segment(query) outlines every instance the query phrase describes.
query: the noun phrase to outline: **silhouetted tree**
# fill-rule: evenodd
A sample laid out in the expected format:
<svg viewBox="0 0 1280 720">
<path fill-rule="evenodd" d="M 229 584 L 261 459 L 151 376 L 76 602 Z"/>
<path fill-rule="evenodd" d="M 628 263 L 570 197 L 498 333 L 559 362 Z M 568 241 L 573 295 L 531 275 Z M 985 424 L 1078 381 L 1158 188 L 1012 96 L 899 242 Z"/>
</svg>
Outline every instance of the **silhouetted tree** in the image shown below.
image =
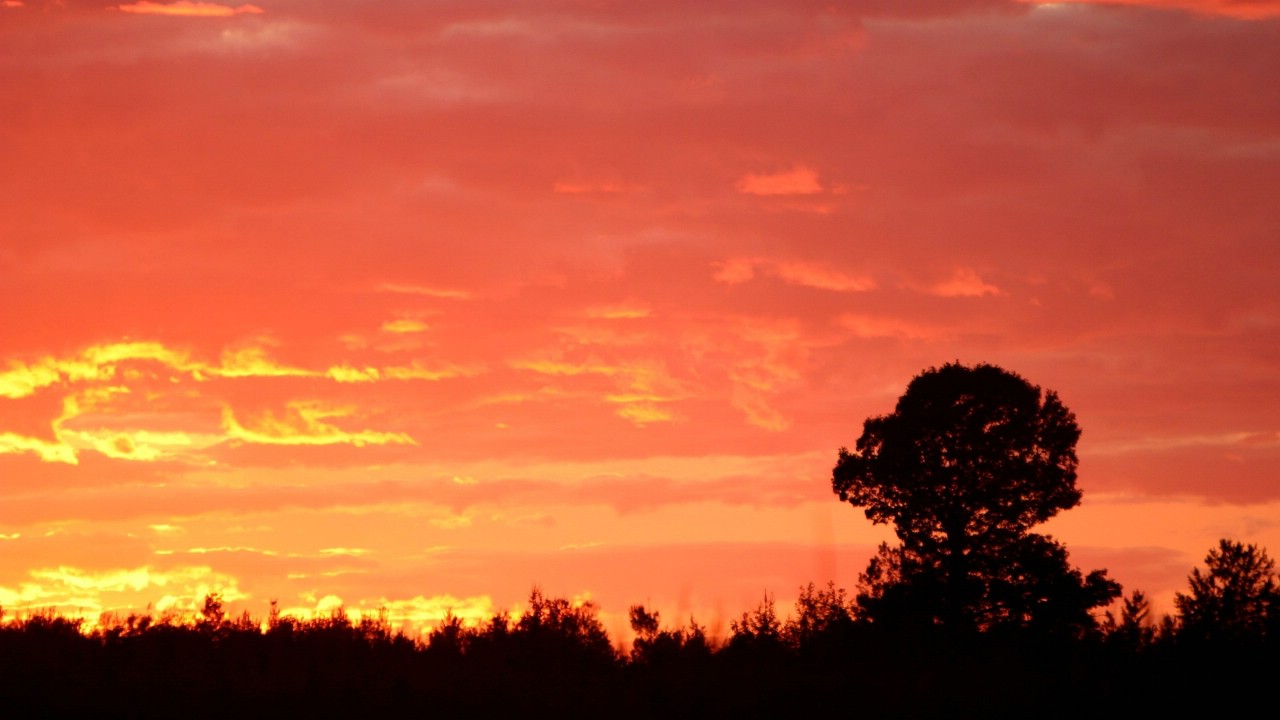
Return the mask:
<svg viewBox="0 0 1280 720">
<path fill-rule="evenodd" d="M 576 605 L 564 598 L 548 598 L 535 586 L 529 597 L 529 606 L 516 623 L 515 634 L 526 636 L 546 645 L 546 650 L 568 652 L 586 659 L 612 658 L 613 652 L 607 633 L 598 617 L 598 608 L 595 603 L 588 601 Z"/>
<path fill-rule="evenodd" d="M 687 628 L 664 630 L 660 628 L 660 613 L 648 611 L 643 605 L 632 605 L 629 611 L 629 621 L 635 636 L 630 654 L 632 663 L 646 666 L 677 665 L 700 661 L 710 657 L 711 649 L 707 641 L 704 629 L 692 620 Z"/>
<path fill-rule="evenodd" d="M 806 659 L 821 659 L 839 652 L 849 644 L 855 627 L 855 606 L 843 588 L 837 588 L 832 581 L 825 588 L 819 589 L 812 582 L 802 588 L 795 605 L 796 614 L 783 625 L 782 633 L 785 643 Z"/>
<path fill-rule="evenodd" d="M 1216 549 L 1210 550 L 1205 559 L 1205 571 L 1195 567 L 1189 577 L 1190 594 L 1177 593 L 1175 603 L 1180 615 L 1179 635 L 1187 639 L 1236 642 L 1262 640 L 1266 633 L 1269 620 L 1274 623 L 1280 600 L 1278 596 L 1274 563 L 1263 549 L 1255 545 L 1222 539 Z"/>
<path fill-rule="evenodd" d="M 426 649 L 429 656 L 441 658 L 450 661 L 455 661 L 463 655 L 468 635 L 467 630 L 462 623 L 462 619 L 449 610 L 439 624 L 429 632 Z"/>
<path fill-rule="evenodd" d="M 1098 570 L 1085 577 L 1069 566 L 1065 549 L 1050 538 L 1030 533 L 1031 528 L 1081 501 L 1076 484 L 1076 443 L 1081 433 L 1074 417 L 1052 391 L 1045 393 L 1016 374 L 991 365 L 949 364 L 925 371 L 911 381 L 892 414 L 867 419 L 853 452 L 841 447 L 832 480 L 833 490 L 876 523 L 893 523 L 901 546 L 882 548 L 862 578 L 858 604 L 868 618 L 939 625 L 952 629 L 983 629 L 1004 625 L 1076 630 L 1093 625 L 1089 612 L 1119 595 L 1119 586 Z"/>
<path fill-rule="evenodd" d="M 1123 599 L 1120 615 L 1118 620 L 1110 610 L 1106 615 L 1106 628 L 1108 641 L 1124 650 L 1133 651 L 1141 651 L 1152 645 L 1157 637 L 1158 627 L 1151 615 L 1150 601 L 1141 590 L 1134 590 L 1129 597 Z"/>
<path fill-rule="evenodd" d="M 774 653 L 782 649 L 782 624 L 777 616 L 773 595 L 766 593 L 761 603 L 753 610 L 743 613 L 740 619 L 731 621 L 731 635 L 728 648 L 735 650 L 750 650 L 759 653 Z"/>
</svg>

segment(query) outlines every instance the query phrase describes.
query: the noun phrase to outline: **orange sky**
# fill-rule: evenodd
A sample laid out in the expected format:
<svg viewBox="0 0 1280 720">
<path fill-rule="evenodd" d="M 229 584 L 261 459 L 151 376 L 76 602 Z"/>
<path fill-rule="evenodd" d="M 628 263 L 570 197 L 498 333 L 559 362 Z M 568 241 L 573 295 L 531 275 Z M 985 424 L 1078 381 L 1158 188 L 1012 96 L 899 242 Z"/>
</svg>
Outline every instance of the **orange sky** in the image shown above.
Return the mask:
<svg viewBox="0 0 1280 720">
<path fill-rule="evenodd" d="M 1178 0 L 1038 4 L 1008 0 L 647 2 L 266 0 L 252 4 L 3 0 L 0 20 L 0 606 L 85 613 L 155 604 L 182 608 L 216 588 L 238 609 L 389 608 L 396 619 L 428 624 L 447 607 L 470 617 L 517 605 L 537 582 L 551 595 L 596 598 L 615 632 L 636 601 L 722 629 L 769 590 L 788 604 L 802 582 L 832 579 L 851 589 L 875 544 L 892 536 L 830 493 L 830 468 L 867 416 L 888 412 L 912 375 L 948 361 L 998 363 L 1057 393 L 1079 418 L 1082 504 L 1049 523 L 1077 563 L 1154 595 L 1160 610 L 1220 536 L 1280 548 L 1280 1 Z"/>
</svg>

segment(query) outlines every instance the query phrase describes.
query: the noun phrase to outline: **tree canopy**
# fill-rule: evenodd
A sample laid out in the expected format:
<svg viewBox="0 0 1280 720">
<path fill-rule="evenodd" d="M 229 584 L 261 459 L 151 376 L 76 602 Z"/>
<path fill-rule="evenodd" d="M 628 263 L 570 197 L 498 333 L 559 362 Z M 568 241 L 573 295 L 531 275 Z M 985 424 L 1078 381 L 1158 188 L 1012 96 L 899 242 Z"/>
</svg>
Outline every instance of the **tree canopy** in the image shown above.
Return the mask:
<svg viewBox="0 0 1280 720">
<path fill-rule="evenodd" d="M 1181 636 L 1195 640 L 1256 641 L 1263 639 L 1269 629 L 1280 620 L 1280 591 L 1277 587 L 1274 561 L 1269 558 L 1265 550 L 1256 545 L 1221 539 L 1217 548 L 1209 550 L 1205 560 L 1206 569 L 1194 568 L 1188 579 L 1190 594 L 1177 593 L 1175 603 L 1181 617 Z"/>
<path fill-rule="evenodd" d="M 1051 622 L 1079 627 L 1090 623 L 1088 611 L 1117 597 L 1120 588 L 1099 570 L 1084 576 L 1069 566 L 1065 548 L 1051 538 L 1031 533 L 1029 529 L 1081 501 L 1076 484 L 1076 445 L 1081 433 L 1074 416 L 1052 391 L 1045 393 L 1018 375 L 992 365 L 963 366 L 957 363 L 927 370 L 912 380 L 891 414 L 868 418 L 852 452 L 842 447 L 832 477 L 832 489 L 842 500 L 862 509 L 873 523 L 893 523 L 900 547 L 883 547 L 864 575 L 860 606 L 871 616 L 882 613 L 955 627 L 985 628 L 1003 624 L 1038 625 Z"/>
</svg>

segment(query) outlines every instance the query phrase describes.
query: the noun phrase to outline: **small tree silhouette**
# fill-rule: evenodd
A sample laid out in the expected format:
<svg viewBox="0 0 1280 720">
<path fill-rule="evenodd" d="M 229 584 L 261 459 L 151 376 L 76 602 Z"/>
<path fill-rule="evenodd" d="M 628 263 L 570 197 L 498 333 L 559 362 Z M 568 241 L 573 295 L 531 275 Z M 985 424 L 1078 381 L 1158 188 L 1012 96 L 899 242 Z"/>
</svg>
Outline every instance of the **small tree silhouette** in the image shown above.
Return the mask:
<svg viewBox="0 0 1280 720">
<path fill-rule="evenodd" d="M 1128 651 L 1141 651 L 1147 649 L 1154 643 L 1157 636 L 1157 626 L 1151 616 L 1150 602 L 1142 590 L 1134 590 L 1129 597 L 1123 599 L 1120 615 L 1118 621 L 1110 610 L 1106 615 L 1106 627 L 1108 641 Z"/>
<path fill-rule="evenodd" d="M 1189 640 L 1238 642 L 1261 641 L 1267 633 L 1269 623 L 1275 624 L 1280 607 L 1274 563 L 1263 549 L 1256 545 L 1221 539 L 1217 548 L 1210 550 L 1205 559 L 1205 571 L 1195 567 L 1189 577 L 1190 594 L 1177 593 L 1175 603 L 1180 615 L 1179 636 Z"/>
<path fill-rule="evenodd" d="M 632 605 L 629 612 L 630 625 L 636 635 L 630 654 L 632 664 L 642 666 L 674 666 L 678 667 L 710 657 L 711 651 L 706 639 L 705 630 L 691 619 L 689 627 L 663 631 L 660 626 L 660 613 L 647 611 L 643 605 Z"/>
<path fill-rule="evenodd" d="M 796 614 L 785 623 L 782 632 L 785 643 L 805 658 L 817 658 L 838 653 L 843 648 L 847 647 L 855 628 L 855 605 L 843 588 L 837 588 L 832 581 L 825 588 L 819 589 L 812 582 L 802 588 L 795 605 Z"/>
</svg>

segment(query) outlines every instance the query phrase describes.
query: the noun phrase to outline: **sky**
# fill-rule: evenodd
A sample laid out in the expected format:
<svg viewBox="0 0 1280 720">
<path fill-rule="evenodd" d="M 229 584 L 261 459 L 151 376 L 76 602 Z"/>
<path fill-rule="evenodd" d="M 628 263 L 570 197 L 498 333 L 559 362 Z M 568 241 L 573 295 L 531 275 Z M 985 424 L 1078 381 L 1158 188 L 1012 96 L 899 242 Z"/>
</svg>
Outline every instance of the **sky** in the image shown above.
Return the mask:
<svg viewBox="0 0 1280 720">
<path fill-rule="evenodd" d="M 714 633 L 772 593 L 783 613 L 806 582 L 853 587 L 877 544 L 894 536 L 831 493 L 831 469 L 869 417 L 888 413 L 913 376 L 946 362 L 997 364 L 1058 395 L 1080 423 L 1079 505 L 1038 528 L 1064 542 L 1081 570 L 1099 568 L 1164 611 L 1220 537 L 1280 547 L 1280 0 L 1146 0 L 1040 3 L 1005 0 L 653 0 L 263 0 L 253 3 L 2 0 L 0 21 L 0 604 L 10 615 L 49 607 L 95 620 L 103 612 L 186 610 L 219 591 L 232 609 L 264 616 L 272 599 L 294 614 L 385 611 L 401 627 L 423 630 L 449 610 L 471 620 L 519 607 L 535 584 L 549 595 L 597 602 L 610 632 L 623 632 L 631 603 L 658 609 L 668 625 L 693 618 Z"/>
</svg>

